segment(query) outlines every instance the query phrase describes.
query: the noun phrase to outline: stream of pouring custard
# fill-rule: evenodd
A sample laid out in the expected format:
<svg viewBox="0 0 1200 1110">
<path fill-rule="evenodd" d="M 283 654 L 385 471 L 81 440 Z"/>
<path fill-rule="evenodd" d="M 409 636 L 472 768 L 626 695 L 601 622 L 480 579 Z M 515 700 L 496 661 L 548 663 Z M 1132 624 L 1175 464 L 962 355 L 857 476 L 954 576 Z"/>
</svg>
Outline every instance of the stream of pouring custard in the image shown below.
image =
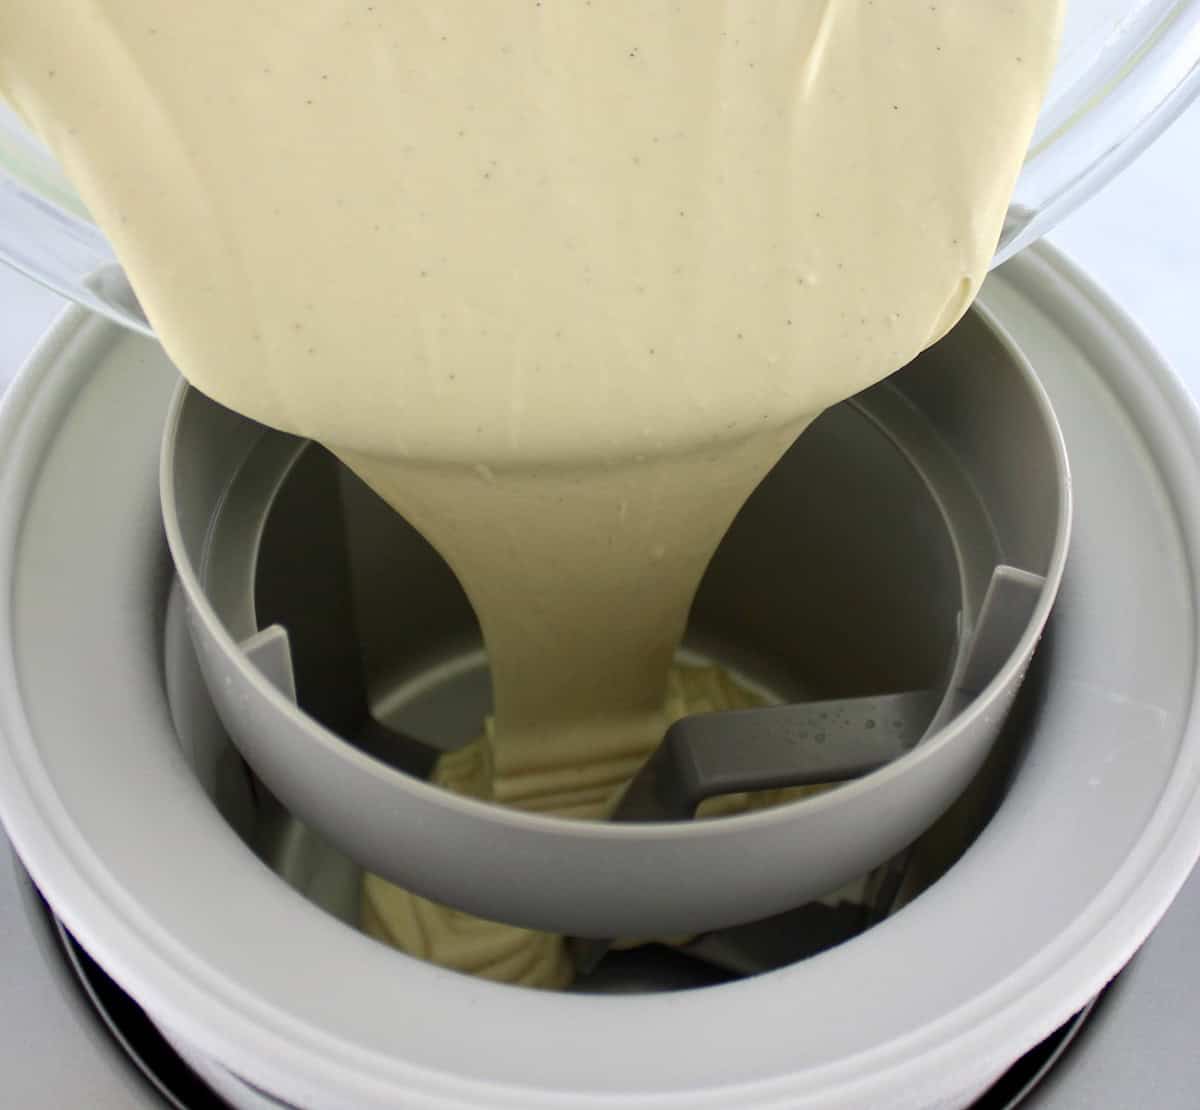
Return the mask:
<svg viewBox="0 0 1200 1110">
<path fill-rule="evenodd" d="M 114 247 L 164 347 L 194 386 L 246 416 L 327 445 L 432 542 L 458 575 L 480 619 L 492 669 L 496 712 L 487 740 L 438 772 L 447 784 L 512 806 L 599 817 L 687 700 L 666 693 L 689 604 L 711 554 L 749 492 L 815 415 L 905 364 L 959 320 L 984 278 L 1052 65 L 1061 4 L 1042 0 L 301 0 L 284 6 L 266 0 L 6 0 L 0 7 L 0 90 L 56 153 Z M 480 922 L 368 879 L 365 922 L 377 935 L 444 965 L 535 985 L 562 985 L 570 975 L 560 939 Z"/>
</svg>

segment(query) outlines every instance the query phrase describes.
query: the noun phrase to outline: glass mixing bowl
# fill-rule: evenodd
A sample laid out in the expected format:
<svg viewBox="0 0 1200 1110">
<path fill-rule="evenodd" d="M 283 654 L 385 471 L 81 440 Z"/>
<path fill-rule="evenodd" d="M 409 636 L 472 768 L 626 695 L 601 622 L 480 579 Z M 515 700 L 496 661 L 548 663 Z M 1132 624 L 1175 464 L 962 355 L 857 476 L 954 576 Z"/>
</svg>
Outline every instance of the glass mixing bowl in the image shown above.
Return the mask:
<svg viewBox="0 0 1200 1110">
<path fill-rule="evenodd" d="M 1123 168 L 1172 121 L 1200 89 L 1200 0 L 1069 0 L 1059 59 L 1025 164 L 1016 186 L 993 264 L 997 264 L 1044 233 Z M 11 112 L 0 105 L 0 258 L 52 289 L 123 324 L 149 334 L 151 330 L 124 281 L 114 253 L 50 153 Z"/>
</svg>

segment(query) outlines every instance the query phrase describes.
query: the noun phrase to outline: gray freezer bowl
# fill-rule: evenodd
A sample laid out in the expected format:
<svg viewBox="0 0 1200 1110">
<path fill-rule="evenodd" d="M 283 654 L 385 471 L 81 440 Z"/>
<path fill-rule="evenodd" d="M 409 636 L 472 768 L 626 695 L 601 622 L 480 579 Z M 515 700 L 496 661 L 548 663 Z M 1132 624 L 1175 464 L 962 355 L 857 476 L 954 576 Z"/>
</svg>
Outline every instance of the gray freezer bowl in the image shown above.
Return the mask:
<svg viewBox="0 0 1200 1110">
<path fill-rule="evenodd" d="M 159 530 L 156 448 L 170 384 L 157 349 L 71 312 L 5 402 L 0 559 L 11 589 L 0 596 L 0 802 L 13 843 L 64 921 L 113 976 L 194 1052 L 295 1104 L 325 1107 L 378 1107 L 399 1104 L 570 1107 L 773 1105 L 957 1107 L 1087 1000 L 1132 955 L 1183 882 L 1200 846 L 1200 763 L 1192 697 L 1195 671 L 1197 422 L 1190 400 L 1117 309 L 1051 250 L 1036 248 L 991 278 L 983 298 L 1032 361 L 1050 392 L 1075 460 L 1076 519 L 1071 560 L 1038 662 L 1050 679 L 1032 690 L 1023 721 L 1027 745 L 1002 806 L 965 856 L 946 876 L 889 921 L 834 951 L 764 977 L 710 990 L 598 1000 L 506 989 L 431 969 L 352 933 L 272 877 L 217 814 L 174 738 L 159 664 L 169 567 Z M 468 1056 L 453 1052 L 447 1029 L 486 1028 Z M 108 428 L 103 468 L 87 449 Z M 536 1035 L 546 1052 L 525 1051 Z"/>
</svg>

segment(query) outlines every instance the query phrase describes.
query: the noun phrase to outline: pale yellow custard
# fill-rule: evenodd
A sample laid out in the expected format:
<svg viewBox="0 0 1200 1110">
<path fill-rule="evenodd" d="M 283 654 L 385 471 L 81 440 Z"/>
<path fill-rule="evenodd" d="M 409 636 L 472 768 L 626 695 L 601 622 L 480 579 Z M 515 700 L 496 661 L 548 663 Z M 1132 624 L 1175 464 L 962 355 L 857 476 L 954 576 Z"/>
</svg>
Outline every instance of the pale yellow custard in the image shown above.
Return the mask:
<svg viewBox="0 0 1200 1110">
<path fill-rule="evenodd" d="M 618 790 L 664 731 L 667 675 L 700 574 L 735 512 L 773 463 L 817 413 L 899 368 L 960 318 L 984 278 L 1051 68 L 1061 5 L 1045 0 L 298 0 L 283 6 L 263 0 L 6 0 L 0 7 L 0 90 L 52 146 L 115 248 L 165 348 L 194 386 L 249 417 L 324 442 L 426 535 L 458 574 L 479 616 L 493 668 L 496 711 L 483 792 L 508 805 L 575 813 Z M 479 964 L 471 953 L 446 957 L 452 966 Z"/>
</svg>

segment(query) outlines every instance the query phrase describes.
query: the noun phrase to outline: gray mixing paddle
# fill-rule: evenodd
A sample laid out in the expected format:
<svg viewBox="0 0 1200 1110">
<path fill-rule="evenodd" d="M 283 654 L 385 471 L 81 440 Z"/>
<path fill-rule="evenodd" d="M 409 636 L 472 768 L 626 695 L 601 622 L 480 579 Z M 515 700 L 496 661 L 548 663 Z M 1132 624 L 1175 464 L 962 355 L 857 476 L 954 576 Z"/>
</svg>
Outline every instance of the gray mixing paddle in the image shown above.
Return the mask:
<svg viewBox="0 0 1200 1110">
<path fill-rule="evenodd" d="M 705 799 L 738 792 L 837 783 L 857 778 L 881 767 L 909 751 L 925 733 L 943 697 L 936 691 L 913 692 L 708 713 L 683 718 L 669 727 L 662 742 L 631 781 L 610 819 L 617 821 L 688 821 Z M 573 938 L 570 946 L 578 974 L 591 973 L 612 945 L 610 940 Z M 692 943 L 701 946 L 692 954 L 709 962 L 738 965 L 743 944 L 732 936 L 732 955 L 717 933 Z"/>
<path fill-rule="evenodd" d="M 611 817 L 614 822 L 689 820 L 705 799 L 735 792 L 844 782 L 868 774 L 906 753 L 922 738 L 962 710 L 991 680 L 1015 646 L 1032 614 L 1045 580 L 1041 576 L 1002 564 L 994 571 L 966 650 L 958 653 L 947 695 L 921 691 L 702 714 L 677 720 L 629 785 Z M 697 957 L 745 974 L 772 964 L 759 947 L 778 948 L 781 935 L 805 946 L 805 930 L 775 927 L 797 916 L 829 936 L 818 947 L 826 947 L 857 932 L 862 925 L 858 907 L 813 904 L 770 919 L 701 936 L 684 949 Z M 610 940 L 572 938 L 572 955 L 579 974 L 591 973 L 611 946 Z"/>
<path fill-rule="evenodd" d="M 690 819 L 699 805 L 708 798 L 737 792 L 833 783 L 857 778 L 886 764 L 909 750 L 922 737 L 942 698 L 935 690 L 706 713 L 680 719 L 668 729 L 662 742 L 631 781 L 612 816 L 613 821 L 669 821 Z"/>
</svg>

